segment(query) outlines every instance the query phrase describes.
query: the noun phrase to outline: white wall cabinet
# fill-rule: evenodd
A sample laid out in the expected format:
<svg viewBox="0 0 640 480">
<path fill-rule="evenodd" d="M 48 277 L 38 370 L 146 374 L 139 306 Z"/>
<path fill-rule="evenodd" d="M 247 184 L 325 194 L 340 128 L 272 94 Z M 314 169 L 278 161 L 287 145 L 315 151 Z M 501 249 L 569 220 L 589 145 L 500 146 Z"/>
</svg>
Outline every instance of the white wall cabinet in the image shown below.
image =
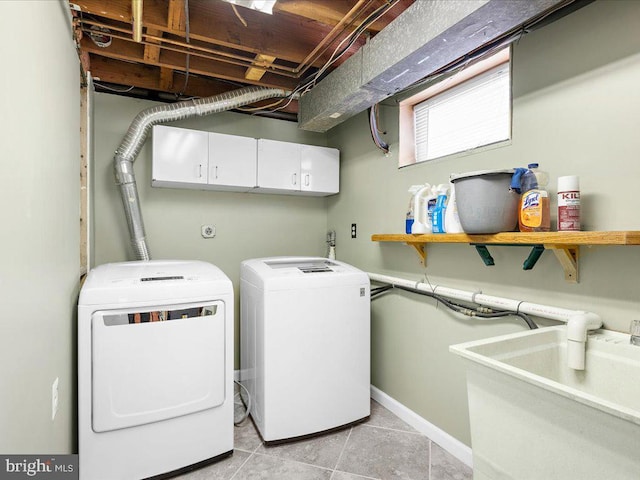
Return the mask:
<svg viewBox="0 0 640 480">
<path fill-rule="evenodd" d="M 271 193 L 324 196 L 339 193 L 339 153 L 337 149 L 264 139 L 258 139 L 161 125 L 153 127 L 152 187 L 164 187 Z"/>
<path fill-rule="evenodd" d="M 289 194 L 318 195 L 318 196 L 335 194 L 339 192 L 339 153 L 337 149 L 263 139 L 258 139 L 258 162 L 257 187 L 256 191 Z"/>
<path fill-rule="evenodd" d="M 301 192 L 324 194 L 334 194 L 339 192 L 339 150 L 334 148 L 305 145 L 301 145 Z"/>
<path fill-rule="evenodd" d="M 238 191 L 248 191 L 256 186 L 257 150 L 257 139 L 167 126 L 153 126 L 152 186 L 163 187 Z"/>
<path fill-rule="evenodd" d="M 255 187 L 257 166 L 256 158 L 257 152 L 257 141 L 253 138 L 210 132 L 209 137 L 209 155 L 208 184 L 218 190 L 247 191 Z"/>
<path fill-rule="evenodd" d="M 257 185 L 259 191 L 272 191 L 278 193 L 285 193 L 300 190 L 300 149 L 298 144 L 271 140 L 258 139 L 258 162 Z"/>
<path fill-rule="evenodd" d="M 163 126 L 153 126 L 152 185 L 164 187 L 193 188 L 202 188 L 207 185 L 208 167 L 208 132 Z"/>
</svg>

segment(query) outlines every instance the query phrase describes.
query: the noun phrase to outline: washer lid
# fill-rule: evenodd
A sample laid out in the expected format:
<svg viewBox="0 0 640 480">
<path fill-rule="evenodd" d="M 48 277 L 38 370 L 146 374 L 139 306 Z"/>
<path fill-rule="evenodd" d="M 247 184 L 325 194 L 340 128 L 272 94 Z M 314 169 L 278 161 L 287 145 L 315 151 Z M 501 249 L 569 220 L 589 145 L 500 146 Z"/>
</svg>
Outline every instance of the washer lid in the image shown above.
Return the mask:
<svg viewBox="0 0 640 480">
<path fill-rule="evenodd" d="M 304 260 L 293 260 L 289 259 L 265 261 L 265 265 L 273 269 L 296 269 L 304 273 L 326 273 L 335 271 L 338 264 L 327 259 L 319 258 L 317 259 L 312 258 Z"/>
<path fill-rule="evenodd" d="M 241 281 L 248 281 L 259 288 L 271 290 L 310 288 L 338 287 L 342 285 L 363 284 L 369 285 L 369 279 L 366 273 L 353 266 L 340 261 L 319 257 L 271 257 L 245 260 L 241 264 Z"/>
</svg>

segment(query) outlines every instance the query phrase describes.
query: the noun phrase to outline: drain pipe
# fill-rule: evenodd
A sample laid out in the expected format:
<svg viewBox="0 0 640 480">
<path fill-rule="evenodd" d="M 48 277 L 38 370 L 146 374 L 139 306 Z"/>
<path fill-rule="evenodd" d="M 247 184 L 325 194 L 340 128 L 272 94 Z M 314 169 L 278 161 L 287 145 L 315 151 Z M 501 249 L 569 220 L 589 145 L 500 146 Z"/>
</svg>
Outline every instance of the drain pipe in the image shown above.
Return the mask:
<svg viewBox="0 0 640 480">
<path fill-rule="evenodd" d="M 386 284 L 402 286 L 437 294 L 447 298 L 463 301 L 498 309 L 514 312 L 519 312 L 567 323 L 567 355 L 568 367 L 577 370 L 584 370 L 585 366 L 586 343 L 588 330 L 595 330 L 602 327 L 602 320 L 597 314 L 589 312 L 572 310 L 551 306 L 500 297 L 491 296 L 476 292 L 472 292 L 445 287 L 438 285 L 428 285 L 420 281 L 414 282 L 395 277 L 372 273 L 368 273 L 369 278 L 373 281 Z"/>
<path fill-rule="evenodd" d="M 120 191 L 133 249 L 137 260 L 150 260 L 134 172 L 133 165 L 152 127 L 157 124 L 170 122 L 198 116 L 204 116 L 228 110 L 269 98 L 288 96 L 291 92 L 282 89 L 257 87 L 247 87 L 210 97 L 179 102 L 173 104 L 156 106 L 141 111 L 134 119 L 120 145 L 115 152 L 114 165 L 116 184 L 120 187 Z"/>
</svg>

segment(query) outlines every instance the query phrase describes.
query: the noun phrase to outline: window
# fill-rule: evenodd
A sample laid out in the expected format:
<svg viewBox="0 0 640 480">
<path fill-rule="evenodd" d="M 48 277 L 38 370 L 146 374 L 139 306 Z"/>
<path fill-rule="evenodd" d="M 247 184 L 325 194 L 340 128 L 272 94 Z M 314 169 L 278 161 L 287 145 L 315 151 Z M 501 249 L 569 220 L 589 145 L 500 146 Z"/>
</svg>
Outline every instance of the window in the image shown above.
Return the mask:
<svg viewBox="0 0 640 480">
<path fill-rule="evenodd" d="M 497 54 L 401 102 L 400 115 L 400 166 L 427 161 L 462 152 L 466 152 L 491 145 L 497 145 L 509 140 L 511 136 L 511 84 L 508 48 Z"/>
</svg>

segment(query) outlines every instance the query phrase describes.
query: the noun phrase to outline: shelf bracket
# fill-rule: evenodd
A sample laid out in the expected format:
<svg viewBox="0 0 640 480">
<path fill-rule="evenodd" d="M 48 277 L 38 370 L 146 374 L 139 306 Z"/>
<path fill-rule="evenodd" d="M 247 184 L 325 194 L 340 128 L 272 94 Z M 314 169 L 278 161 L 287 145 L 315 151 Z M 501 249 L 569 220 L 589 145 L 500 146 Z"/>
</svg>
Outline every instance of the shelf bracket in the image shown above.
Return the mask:
<svg viewBox="0 0 640 480">
<path fill-rule="evenodd" d="M 523 270 L 532 270 L 535 265 L 545 249 L 544 245 L 534 245 L 529 255 L 525 260 L 523 264 Z"/>
<path fill-rule="evenodd" d="M 408 243 L 406 244 L 414 248 L 417 252 L 421 259 L 421 263 L 425 268 L 427 265 L 427 259 L 426 244 L 424 243 Z"/>
<path fill-rule="evenodd" d="M 553 251 L 556 257 L 560 263 L 565 273 L 565 280 L 570 283 L 578 283 L 579 279 L 578 274 L 579 246 L 553 245 L 545 245 L 544 247 Z"/>
<path fill-rule="evenodd" d="M 482 259 L 486 267 L 487 266 L 494 266 L 495 264 L 494 260 L 487 248 L 486 245 L 484 245 L 474 244 L 475 248 L 478 253 Z"/>
<path fill-rule="evenodd" d="M 532 244 L 534 245 L 514 244 L 506 244 L 495 244 L 501 246 L 530 246 L 532 249 L 529 255 L 525 260 L 523 264 L 523 270 L 532 270 L 545 249 L 545 245 Z M 486 266 L 491 266 L 495 265 L 494 259 L 489 252 L 486 244 L 478 244 L 472 243 L 478 253 Z"/>
</svg>

